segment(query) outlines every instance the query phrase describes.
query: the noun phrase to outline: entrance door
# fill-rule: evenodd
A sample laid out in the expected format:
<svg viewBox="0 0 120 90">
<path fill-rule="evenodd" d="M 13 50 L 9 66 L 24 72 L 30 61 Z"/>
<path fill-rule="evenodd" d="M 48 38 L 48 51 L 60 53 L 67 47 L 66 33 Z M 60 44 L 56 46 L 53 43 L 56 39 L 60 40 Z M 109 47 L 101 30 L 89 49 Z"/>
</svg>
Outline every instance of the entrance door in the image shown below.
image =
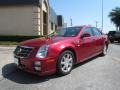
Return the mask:
<svg viewBox="0 0 120 90">
<path fill-rule="evenodd" d="M 48 29 L 47 31 L 48 26 L 47 25 L 47 14 L 44 10 L 43 12 L 43 35 L 47 35 L 48 33 Z"/>
</svg>

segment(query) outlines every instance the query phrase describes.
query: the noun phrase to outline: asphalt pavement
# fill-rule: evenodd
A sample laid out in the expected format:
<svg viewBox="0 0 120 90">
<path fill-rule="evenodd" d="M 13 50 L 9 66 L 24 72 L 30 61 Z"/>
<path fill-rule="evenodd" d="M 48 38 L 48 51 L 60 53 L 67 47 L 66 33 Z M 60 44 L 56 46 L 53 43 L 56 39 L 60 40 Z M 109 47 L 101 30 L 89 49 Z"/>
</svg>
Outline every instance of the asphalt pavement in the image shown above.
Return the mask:
<svg viewBox="0 0 120 90">
<path fill-rule="evenodd" d="M 0 82 L 3 78 L 3 72 L 2 71 L 4 66 L 7 65 L 6 70 L 5 68 L 4 76 L 9 74 L 14 71 L 15 67 L 16 69 L 14 62 L 13 53 L 12 52 L 14 51 L 15 47 L 13 46 L 8 46 L 10 47 L 6 46 L 0 46 Z M 12 64 L 12 65 L 11 66 L 11 64 Z"/>
<path fill-rule="evenodd" d="M 0 83 L 0 90 L 120 90 L 120 44 L 116 43 L 109 45 L 109 48 L 108 53 L 106 56 L 102 57 L 98 56 L 89 60 L 86 62 L 76 65 L 75 67 L 69 75 L 64 76 L 60 77 L 56 75 L 44 76 L 42 77 L 38 76 L 18 70 L 13 62 L 14 62 L 12 53 L 15 47 L 0 47 L 0 65 L 1 63 L 0 70 L 1 74 Z"/>
</svg>

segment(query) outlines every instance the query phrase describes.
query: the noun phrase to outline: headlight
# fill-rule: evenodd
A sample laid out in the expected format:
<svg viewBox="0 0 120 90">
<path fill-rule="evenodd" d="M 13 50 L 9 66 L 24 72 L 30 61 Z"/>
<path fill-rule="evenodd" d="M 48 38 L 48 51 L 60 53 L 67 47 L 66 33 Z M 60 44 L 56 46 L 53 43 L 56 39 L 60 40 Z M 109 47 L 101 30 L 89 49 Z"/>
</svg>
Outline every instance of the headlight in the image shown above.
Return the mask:
<svg viewBox="0 0 120 90">
<path fill-rule="evenodd" d="M 39 58 L 45 58 L 47 55 L 49 45 L 44 45 L 40 47 L 37 53 L 36 57 Z"/>
</svg>

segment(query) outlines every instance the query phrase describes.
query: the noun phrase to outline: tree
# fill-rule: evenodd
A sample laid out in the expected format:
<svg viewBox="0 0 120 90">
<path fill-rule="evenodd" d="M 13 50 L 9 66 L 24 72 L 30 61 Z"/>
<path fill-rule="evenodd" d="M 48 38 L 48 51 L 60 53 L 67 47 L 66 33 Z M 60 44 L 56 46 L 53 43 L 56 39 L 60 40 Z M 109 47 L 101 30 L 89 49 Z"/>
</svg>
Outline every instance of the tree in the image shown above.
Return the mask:
<svg viewBox="0 0 120 90">
<path fill-rule="evenodd" d="M 119 30 L 120 32 L 120 7 L 116 7 L 115 9 L 111 9 L 113 10 L 109 13 L 109 17 L 110 17 L 112 22 L 116 25 L 116 30 L 118 31 Z"/>
</svg>

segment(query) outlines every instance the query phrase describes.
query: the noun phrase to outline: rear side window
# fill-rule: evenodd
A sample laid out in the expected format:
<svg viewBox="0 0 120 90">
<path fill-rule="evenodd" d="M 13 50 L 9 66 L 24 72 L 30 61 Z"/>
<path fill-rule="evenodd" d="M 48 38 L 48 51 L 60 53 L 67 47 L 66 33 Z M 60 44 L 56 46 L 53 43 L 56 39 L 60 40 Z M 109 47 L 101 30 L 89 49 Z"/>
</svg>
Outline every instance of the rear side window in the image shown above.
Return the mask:
<svg viewBox="0 0 120 90">
<path fill-rule="evenodd" d="M 98 36 L 103 34 L 96 28 L 92 28 L 92 29 L 94 36 Z"/>
</svg>

